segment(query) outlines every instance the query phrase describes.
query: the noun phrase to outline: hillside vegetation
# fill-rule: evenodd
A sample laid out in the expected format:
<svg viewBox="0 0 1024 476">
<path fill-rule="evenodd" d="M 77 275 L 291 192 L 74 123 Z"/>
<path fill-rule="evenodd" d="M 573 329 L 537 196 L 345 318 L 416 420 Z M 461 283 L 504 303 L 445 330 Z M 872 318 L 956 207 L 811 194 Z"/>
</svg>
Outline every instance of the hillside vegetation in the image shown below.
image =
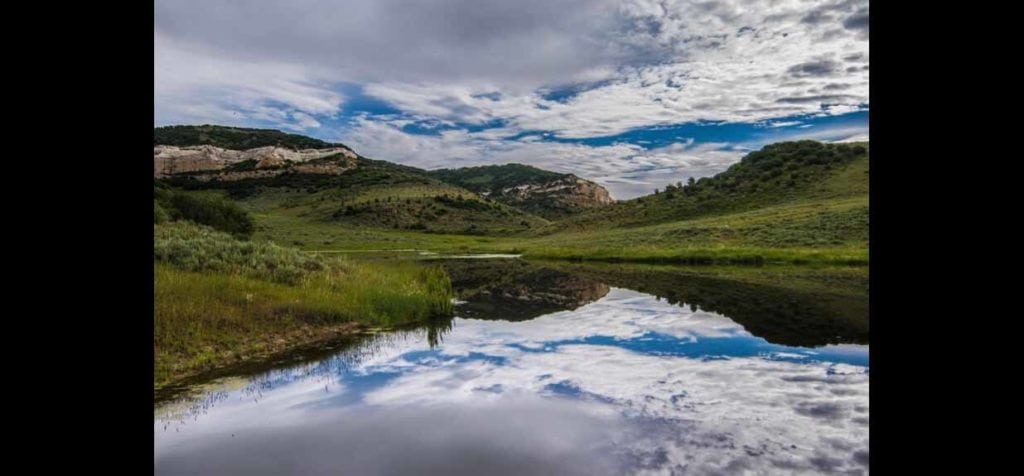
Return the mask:
<svg viewBox="0 0 1024 476">
<path fill-rule="evenodd" d="M 353 167 L 339 174 L 295 173 L 233 181 L 202 181 L 184 174 L 160 180 L 178 193 L 200 197 L 208 203 L 227 202 L 250 214 L 255 223 L 252 236 L 308 250 L 428 250 L 438 252 L 513 252 L 535 257 L 581 260 L 698 263 L 757 263 L 768 262 L 862 264 L 867 263 L 869 162 L 867 143 L 828 144 L 810 141 L 776 143 L 749 154 L 721 174 L 686 183 L 679 183 L 651 195 L 592 208 L 550 213 L 559 206 L 551 195 L 506 196 L 500 191 L 556 182 L 572 176 L 516 164 L 430 171 L 358 156 Z M 166 200 L 155 205 L 157 215 L 171 211 Z M 191 220 L 217 225 L 193 213 Z"/>
<path fill-rule="evenodd" d="M 229 149 L 241 150 L 261 147 L 276 146 L 297 149 L 318 149 L 343 146 L 296 134 L 290 134 L 271 129 L 262 129 L 244 128 L 209 125 L 199 126 L 170 126 L 154 128 L 154 145 L 190 146 L 201 145 L 209 145 Z"/>
<path fill-rule="evenodd" d="M 827 144 L 813 141 L 797 141 L 772 144 L 749 154 L 725 171 L 712 177 L 706 177 L 687 184 L 679 183 L 655 194 L 621 202 L 572 217 L 547 229 L 551 233 L 572 229 L 632 227 L 677 221 L 758 209 L 789 202 L 830 199 L 857 196 L 866 198 L 868 190 L 868 166 L 867 147 L 865 143 L 839 144 Z"/>
<path fill-rule="evenodd" d="M 600 195 L 602 199 L 611 200 L 607 193 L 596 184 L 590 182 L 580 185 L 579 178 L 569 174 L 561 174 L 526 165 L 511 164 L 435 170 L 428 172 L 431 176 L 448 183 L 454 184 L 500 202 L 549 219 L 560 219 L 585 209 L 607 204 L 598 201 L 595 197 L 587 194 Z"/>
<path fill-rule="evenodd" d="M 546 220 L 467 190 L 433 178 L 420 169 L 359 157 L 355 168 L 339 175 L 309 174 L 284 174 L 273 177 L 234 181 L 199 181 L 186 176 L 164 179 L 165 183 L 187 190 L 219 190 L 256 216 L 279 215 L 299 217 L 308 222 L 324 222 L 347 226 L 475 235 L 516 233 L 546 225 Z"/>
<path fill-rule="evenodd" d="M 439 268 L 406 262 L 368 263 L 350 261 L 340 257 L 313 256 L 271 243 L 239 240 L 228 234 L 185 221 L 155 225 L 155 322 L 154 343 L 157 388 L 203 371 L 269 355 L 291 345 L 331 338 L 367 326 L 395 326 L 449 317 L 452 313 L 452 292 L 449 277 Z"/>
</svg>

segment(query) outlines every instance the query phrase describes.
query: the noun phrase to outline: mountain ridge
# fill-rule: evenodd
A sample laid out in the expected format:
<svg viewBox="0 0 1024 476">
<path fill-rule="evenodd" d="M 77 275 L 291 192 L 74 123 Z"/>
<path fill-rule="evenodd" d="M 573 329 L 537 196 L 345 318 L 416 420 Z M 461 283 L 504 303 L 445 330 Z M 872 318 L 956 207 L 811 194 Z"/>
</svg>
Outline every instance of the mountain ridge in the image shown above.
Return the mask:
<svg viewBox="0 0 1024 476">
<path fill-rule="evenodd" d="M 429 171 L 400 164 L 363 157 L 344 144 L 327 142 L 269 129 L 254 129 L 205 125 L 201 126 L 171 126 L 154 129 L 154 177 L 190 189 L 224 189 L 236 198 L 258 194 L 266 188 L 295 188 L 314 190 L 332 187 L 372 188 L 384 185 L 418 186 L 420 195 L 408 195 L 408 188 L 399 188 L 390 194 L 375 193 L 382 199 L 405 198 L 412 209 L 423 210 L 421 206 L 414 206 L 410 199 L 431 199 L 440 204 L 483 210 L 497 202 L 511 209 L 501 213 L 517 216 L 517 225 L 510 228 L 528 228 L 542 224 L 544 219 L 561 218 L 583 210 L 612 203 L 610 194 L 599 185 L 571 174 L 562 174 L 519 164 L 512 164 Z M 346 203 L 331 218 L 344 220 L 369 213 L 378 208 L 361 202 Z M 390 226 L 412 226 L 416 229 L 429 228 L 427 224 L 412 218 L 409 211 L 394 206 L 378 212 L 408 217 Z M 468 205 L 467 200 L 488 205 Z M 258 147 L 237 149 L 249 145 Z"/>
<path fill-rule="evenodd" d="M 480 194 L 550 219 L 557 219 L 587 209 L 614 203 L 609 192 L 600 185 L 572 174 L 563 174 L 516 163 L 433 170 L 427 173 L 446 182 L 461 186 Z"/>
</svg>

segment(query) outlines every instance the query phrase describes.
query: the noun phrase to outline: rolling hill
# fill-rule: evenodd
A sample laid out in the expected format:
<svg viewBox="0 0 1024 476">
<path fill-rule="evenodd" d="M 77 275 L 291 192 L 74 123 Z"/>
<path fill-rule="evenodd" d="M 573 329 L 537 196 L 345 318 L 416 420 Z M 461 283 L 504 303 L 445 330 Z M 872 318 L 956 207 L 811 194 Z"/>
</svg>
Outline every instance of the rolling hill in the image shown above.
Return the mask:
<svg viewBox="0 0 1024 476">
<path fill-rule="evenodd" d="M 463 186 L 464 181 L 472 182 L 474 173 L 463 170 L 454 173 L 461 180 L 446 180 L 450 174 L 436 174 L 420 169 L 363 157 L 342 144 L 334 144 L 270 130 L 229 128 L 216 126 L 176 126 L 155 129 L 154 175 L 161 183 L 188 191 L 218 192 L 258 215 L 299 218 L 303 221 L 326 222 L 363 227 L 474 235 L 519 233 L 549 224 L 546 219 L 523 209 L 556 210 L 568 213 L 573 203 L 584 203 L 588 198 L 577 197 L 566 187 L 533 194 L 525 193 L 527 200 L 516 200 L 503 193 L 500 200 L 477 188 Z M 500 184 L 514 187 L 551 186 L 552 181 L 577 186 L 589 194 L 607 197 L 605 189 L 575 177 L 529 168 L 531 173 L 515 177 L 503 176 Z M 257 145 L 250 149 L 231 149 L 231 147 Z M 551 180 L 537 181 L 542 176 Z"/>
<path fill-rule="evenodd" d="M 865 208 L 868 189 L 868 155 L 866 143 L 829 144 L 813 141 L 796 141 L 772 144 L 749 154 L 726 170 L 712 177 L 705 177 L 688 184 L 679 183 L 660 192 L 589 211 L 568 218 L 547 231 L 554 232 L 570 229 L 620 228 L 659 224 L 754 210 L 785 203 L 853 197 L 865 197 Z"/>
<path fill-rule="evenodd" d="M 205 135 L 176 131 L 177 145 L 154 145 L 156 183 L 189 194 L 229 200 L 252 215 L 256 226 L 252 236 L 312 250 L 402 250 L 525 252 L 528 256 L 582 260 L 707 263 L 718 262 L 824 262 L 847 264 L 866 264 L 869 221 L 867 143 L 830 144 L 808 141 L 772 144 L 749 154 L 722 173 L 631 200 L 604 204 L 606 191 L 574 195 L 593 202 L 581 205 L 554 189 L 560 181 L 585 180 L 518 164 L 429 171 L 364 157 L 341 144 L 295 142 L 291 145 L 319 145 L 323 148 L 301 149 L 267 145 L 253 149 L 235 150 L 220 147 L 235 144 L 267 144 L 277 131 L 233 129 L 222 134 L 215 126 L 199 126 Z"/>
<path fill-rule="evenodd" d="M 455 169 L 442 169 L 429 172 L 430 175 L 443 181 L 463 187 L 479 194 L 549 219 L 558 219 L 586 210 L 610 204 L 614 202 L 607 190 L 595 183 L 570 174 L 561 174 L 521 164 L 507 164 L 505 165 L 468 167 Z"/>
</svg>

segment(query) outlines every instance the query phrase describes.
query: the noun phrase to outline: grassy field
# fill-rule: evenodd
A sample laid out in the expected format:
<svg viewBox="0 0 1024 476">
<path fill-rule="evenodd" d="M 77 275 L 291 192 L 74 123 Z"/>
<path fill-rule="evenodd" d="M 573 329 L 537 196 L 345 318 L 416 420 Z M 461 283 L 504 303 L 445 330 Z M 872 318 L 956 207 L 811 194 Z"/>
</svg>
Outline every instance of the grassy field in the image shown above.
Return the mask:
<svg viewBox="0 0 1024 476">
<path fill-rule="evenodd" d="M 557 222 L 543 223 L 530 218 L 525 228 L 506 227 L 510 216 L 495 207 L 476 217 L 463 210 L 441 217 L 427 205 L 438 184 L 411 184 L 359 190 L 359 194 L 334 190 L 321 192 L 335 197 L 298 194 L 282 190 L 263 193 L 237 202 L 252 214 L 256 222 L 255 237 L 313 251 L 370 252 L 384 250 L 422 250 L 440 253 L 524 253 L 528 258 L 691 264 L 724 264 L 803 263 L 862 265 L 868 262 L 868 159 L 862 144 L 836 146 L 813 143 L 789 143 L 752 156 L 712 179 L 588 212 Z M 357 198 L 363 203 L 373 199 L 368 222 L 354 217 L 339 220 L 324 219 L 323 207 L 338 209 L 337 203 L 349 203 Z M 389 216 L 401 216 L 399 229 L 383 225 Z M 480 223 L 479 234 L 466 234 L 463 229 L 470 222 Z M 391 211 L 385 194 L 391 194 L 403 211 Z M 423 220 L 427 230 L 405 229 L 414 220 Z"/>
<path fill-rule="evenodd" d="M 154 346 L 156 367 L 155 384 L 159 387 L 203 371 L 265 356 L 297 344 L 330 337 L 368 327 L 392 327 L 452 315 L 451 286 L 447 276 L 441 269 L 410 262 L 360 262 L 338 257 L 317 257 L 265 242 L 236 240 L 229 235 L 184 222 L 156 226 L 155 325 Z"/>
<path fill-rule="evenodd" d="M 176 185 L 190 194 L 217 196 L 238 206 L 254 218 L 254 240 L 269 241 L 309 251 L 358 252 L 421 250 L 439 253 L 524 253 L 528 258 L 691 264 L 762 264 L 766 263 L 863 265 L 868 262 L 869 163 L 867 143 L 828 144 L 811 141 L 776 143 L 751 153 L 722 173 L 685 184 L 680 183 L 654 194 L 580 212 L 552 221 L 479 195 L 463 187 L 491 188 L 549 178 L 550 172 L 520 166 L 482 167 L 432 172 L 360 157 L 356 168 L 340 176 L 297 174 L 267 179 L 220 183 L 194 183 L 184 179 Z"/>
<path fill-rule="evenodd" d="M 163 180 L 167 185 L 187 190 L 191 193 L 201 193 L 229 199 L 253 213 L 274 213 L 304 218 L 310 222 L 328 222 L 349 226 L 436 233 L 502 236 L 537 229 L 549 224 L 547 220 L 457 186 L 439 181 L 422 170 L 381 161 L 359 158 L 355 169 L 341 175 L 287 174 L 269 178 L 219 182 L 199 182 L 187 177 L 176 177 Z"/>
<path fill-rule="evenodd" d="M 820 334 L 866 335 L 866 326 L 851 317 L 863 314 L 868 257 L 868 160 L 866 144 L 826 144 L 804 141 L 775 144 L 750 154 L 723 173 L 636 199 L 562 216 L 553 221 L 476 193 L 517 183 L 550 178 L 547 172 L 520 166 L 465 169 L 435 173 L 360 157 L 356 168 L 342 175 L 290 174 L 251 180 L 200 183 L 186 176 L 158 181 L 154 190 L 156 285 L 155 334 L 156 388 L 167 387 L 197 374 L 276 355 L 293 348 L 375 328 L 389 328 L 415 323 L 435 323 L 452 315 L 453 284 L 441 266 L 410 260 L 424 251 L 438 254 L 513 253 L 625 285 L 639 283 L 656 294 L 714 309 L 726 300 L 751 303 L 722 309 L 745 317 L 754 326 L 772 319 L 792 328 L 794 342 L 811 342 Z M 324 144 L 279 132 L 203 127 L 158 130 L 169 143 L 209 143 L 231 146 L 284 143 L 318 148 Z M 816 309 L 818 296 L 829 296 L 835 319 L 819 326 L 813 319 L 795 320 L 794 298 L 801 308 Z M 742 296 L 724 296 L 720 280 L 744 283 Z M 766 302 L 787 302 L 774 317 L 761 315 Z M 662 264 L 720 265 L 695 268 L 667 267 Z M 766 332 L 780 326 L 764 324 Z"/>
<path fill-rule="evenodd" d="M 857 197 L 867 198 L 869 189 L 869 160 L 865 143 L 839 144 L 826 144 L 810 141 L 776 143 L 748 155 L 725 171 L 711 177 L 706 177 L 689 184 L 680 184 L 654 194 L 620 202 L 571 217 L 548 227 L 547 232 L 556 233 L 577 229 L 610 229 L 642 226 L 732 214 L 791 203 L 832 200 Z"/>
<path fill-rule="evenodd" d="M 339 251 L 422 250 L 440 253 L 522 253 L 531 258 L 620 261 L 694 263 L 758 263 L 762 262 L 860 264 L 867 263 L 867 234 L 868 204 L 866 196 L 791 203 L 744 212 L 640 227 L 573 231 L 539 236 L 478 236 L 422 233 L 349 226 L 333 223 L 309 221 L 300 216 L 274 211 L 254 214 L 257 225 L 256 238 L 289 244 L 308 251 Z"/>
</svg>

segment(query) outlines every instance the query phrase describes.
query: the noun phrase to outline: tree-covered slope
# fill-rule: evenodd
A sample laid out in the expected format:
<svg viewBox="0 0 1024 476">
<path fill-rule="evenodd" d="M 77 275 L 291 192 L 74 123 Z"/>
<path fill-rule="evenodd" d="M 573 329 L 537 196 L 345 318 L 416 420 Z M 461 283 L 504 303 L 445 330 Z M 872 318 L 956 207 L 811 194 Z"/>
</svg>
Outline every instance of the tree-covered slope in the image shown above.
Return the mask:
<svg viewBox="0 0 1024 476">
<path fill-rule="evenodd" d="M 154 128 L 154 145 L 169 145 L 183 147 L 187 146 L 210 145 L 227 149 L 242 150 L 261 147 L 274 146 L 298 149 L 317 149 L 335 147 L 345 147 L 341 144 L 334 144 L 301 135 L 285 133 L 277 130 L 230 127 L 213 125 L 178 125 Z"/>
<path fill-rule="evenodd" d="M 592 229 L 643 226 L 748 211 L 791 202 L 861 196 L 866 198 L 868 190 L 868 149 L 866 143 L 826 144 L 814 141 L 797 141 L 772 144 L 747 155 L 724 172 L 686 184 L 680 183 L 653 194 L 595 209 L 567 219 L 546 231 L 556 232 L 568 229 Z"/>
<path fill-rule="evenodd" d="M 498 201 L 550 219 L 559 219 L 577 212 L 613 203 L 609 193 L 599 185 L 571 174 L 562 174 L 520 164 L 469 167 L 430 171 L 430 175 L 445 182 L 460 186 Z"/>
</svg>

